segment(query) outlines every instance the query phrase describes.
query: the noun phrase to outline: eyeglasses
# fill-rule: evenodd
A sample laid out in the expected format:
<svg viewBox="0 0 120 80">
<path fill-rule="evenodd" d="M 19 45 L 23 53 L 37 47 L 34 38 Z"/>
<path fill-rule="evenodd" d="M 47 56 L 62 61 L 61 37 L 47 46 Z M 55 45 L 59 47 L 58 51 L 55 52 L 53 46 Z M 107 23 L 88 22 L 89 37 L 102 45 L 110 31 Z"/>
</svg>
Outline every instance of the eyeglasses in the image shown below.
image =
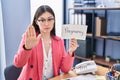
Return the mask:
<svg viewBox="0 0 120 80">
<path fill-rule="evenodd" d="M 54 18 L 50 18 L 46 19 L 38 19 L 39 22 L 43 23 L 47 22 L 46 21 L 50 23 L 50 22 L 54 21 Z"/>
</svg>

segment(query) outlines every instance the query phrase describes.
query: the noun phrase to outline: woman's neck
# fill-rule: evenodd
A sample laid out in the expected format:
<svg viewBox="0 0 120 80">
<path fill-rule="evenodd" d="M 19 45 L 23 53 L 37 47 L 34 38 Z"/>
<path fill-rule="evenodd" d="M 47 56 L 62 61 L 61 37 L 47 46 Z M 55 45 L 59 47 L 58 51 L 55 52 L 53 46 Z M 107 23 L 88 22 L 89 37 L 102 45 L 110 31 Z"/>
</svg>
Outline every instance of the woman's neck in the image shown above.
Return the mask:
<svg viewBox="0 0 120 80">
<path fill-rule="evenodd" d="M 50 40 L 51 37 L 50 34 L 41 34 L 43 39 L 46 40 Z"/>
</svg>

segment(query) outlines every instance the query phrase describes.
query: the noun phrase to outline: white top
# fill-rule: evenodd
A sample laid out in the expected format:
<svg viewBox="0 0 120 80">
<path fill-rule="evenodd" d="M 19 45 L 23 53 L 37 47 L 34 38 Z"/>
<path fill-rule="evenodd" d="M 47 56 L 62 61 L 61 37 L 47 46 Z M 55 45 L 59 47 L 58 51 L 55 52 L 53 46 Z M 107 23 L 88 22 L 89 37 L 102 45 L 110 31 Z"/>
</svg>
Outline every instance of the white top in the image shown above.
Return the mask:
<svg viewBox="0 0 120 80">
<path fill-rule="evenodd" d="M 51 42 L 50 43 L 50 48 L 48 53 L 48 57 L 47 57 L 44 44 L 43 45 L 43 40 L 42 38 L 42 42 L 43 50 L 44 58 L 43 63 L 44 61 L 43 66 L 43 71 L 42 80 L 47 80 L 52 77 L 53 77 L 53 72 L 52 59 L 52 55 Z"/>
</svg>

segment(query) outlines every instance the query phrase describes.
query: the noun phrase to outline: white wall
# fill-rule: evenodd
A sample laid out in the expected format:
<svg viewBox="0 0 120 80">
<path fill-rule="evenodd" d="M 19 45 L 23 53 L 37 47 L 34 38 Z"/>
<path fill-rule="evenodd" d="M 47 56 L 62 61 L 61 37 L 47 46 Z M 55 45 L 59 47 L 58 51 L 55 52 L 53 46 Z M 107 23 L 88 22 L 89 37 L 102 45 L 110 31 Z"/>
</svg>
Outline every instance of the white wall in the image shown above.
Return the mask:
<svg viewBox="0 0 120 80">
<path fill-rule="evenodd" d="M 47 5 L 48 5 L 54 10 L 56 19 L 56 34 L 59 36 L 61 36 L 61 27 L 63 23 L 63 0 L 31 0 L 31 21 L 32 21 L 34 14 L 36 10 L 39 6 L 44 4 Z"/>
</svg>

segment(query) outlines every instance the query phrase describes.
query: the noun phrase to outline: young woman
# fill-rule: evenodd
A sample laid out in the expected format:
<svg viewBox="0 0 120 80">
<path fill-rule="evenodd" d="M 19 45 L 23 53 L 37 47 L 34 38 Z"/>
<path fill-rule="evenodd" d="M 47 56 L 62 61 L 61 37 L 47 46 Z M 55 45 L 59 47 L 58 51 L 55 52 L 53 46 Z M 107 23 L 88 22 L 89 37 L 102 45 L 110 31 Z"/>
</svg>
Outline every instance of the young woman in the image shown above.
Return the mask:
<svg viewBox="0 0 120 80">
<path fill-rule="evenodd" d="M 55 31 L 55 15 L 53 11 L 50 7 L 46 5 L 41 5 L 37 10 L 34 16 L 33 22 L 32 25 L 29 25 L 26 31 L 23 35 L 21 43 L 16 55 L 15 54 L 14 61 L 14 65 L 17 67 L 23 67 L 22 71 L 18 79 L 19 80 L 47 80 L 51 78 L 60 74 L 60 71 L 67 73 L 71 68 L 73 64 L 74 57 L 74 53 L 73 53 L 77 48 L 77 40 L 73 38 L 72 40 L 71 38 L 69 49 L 67 54 L 66 51 L 64 47 L 64 43 L 62 39 L 60 37 L 56 36 Z"/>
</svg>

